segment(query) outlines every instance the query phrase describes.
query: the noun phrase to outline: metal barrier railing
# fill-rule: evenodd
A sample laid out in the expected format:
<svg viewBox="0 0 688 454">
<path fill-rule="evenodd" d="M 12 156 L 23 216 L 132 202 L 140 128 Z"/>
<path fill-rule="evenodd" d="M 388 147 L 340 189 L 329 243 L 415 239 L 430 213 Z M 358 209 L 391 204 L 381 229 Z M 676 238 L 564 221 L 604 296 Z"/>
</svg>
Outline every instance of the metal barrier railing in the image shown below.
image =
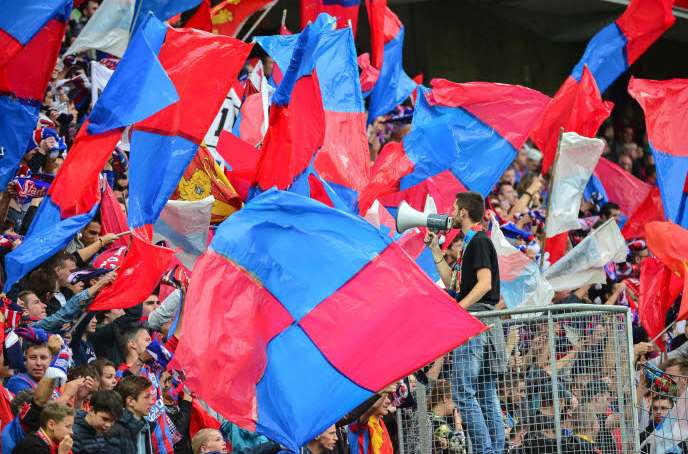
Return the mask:
<svg viewBox="0 0 688 454">
<path fill-rule="evenodd" d="M 571 453 L 634 454 L 640 452 L 630 313 L 624 306 L 556 305 L 474 313 L 490 330 L 434 362 L 417 374 L 418 382 L 415 388 L 416 408 L 399 410 L 397 417 L 399 432 L 399 449 L 402 454 L 526 453 Z"/>
</svg>

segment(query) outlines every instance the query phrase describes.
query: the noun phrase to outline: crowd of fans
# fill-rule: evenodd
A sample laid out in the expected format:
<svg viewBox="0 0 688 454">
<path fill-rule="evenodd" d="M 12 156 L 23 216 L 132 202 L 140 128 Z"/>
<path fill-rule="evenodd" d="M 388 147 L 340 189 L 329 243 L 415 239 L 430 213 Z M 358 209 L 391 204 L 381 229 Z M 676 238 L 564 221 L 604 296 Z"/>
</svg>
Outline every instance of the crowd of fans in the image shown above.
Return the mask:
<svg viewBox="0 0 688 454">
<path fill-rule="evenodd" d="M 217 415 L 218 425 L 191 428 L 191 415 L 199 408 L 181 373 L 167 367 L 176 345 L 186 279 L 182 269 L 171 270 L 147 300 L 131 309 L 90 312 L 86 309 L 97 293 L 116 278 L 117 257 L 111 254 L 116 235 L 104 233 L 98 215 L 74 239 L 67 248 L 31 272 L 3 297 L 0 319 L 4 325 L 3 378 L 2 453 L 205 453 L 216 452 L 259 453 L 279 452 L 280 447 L 264 437 L 242 429 Z M 631 417 L 616 386 L 622 379 L 615 362 L 619 351 L 610 332 L 617 326 L 610 319 L 572 317 L 556 323 L 556 357 L 553 364 L 545 325 L 518 320 L 504 322 L 508 368 L 497 379 L 506 453 L 557 452 L 558 442 L 563 452 L 612 454 L 623 451 L 620 420 Z M 5 255 L 20 243 L 91 106 L 89 62 L 95 59 L 113 69 L 118 59 L 92 52 L 59 59 L 46 93 L 39 124 L 17 174 L 0 201 L 0 215 L 3 225 L 0 254 Z M 428 416 L 434 453 L 457 454 L 472 452 L 453 383 L 452 355 L 440 358 L 412 376 L 389 386 L 302 448 L 305 454 L 364 452 L 373 439 L 376 453 L 396 452 L 399 444 L 396 408 L 416 409 L 415 388 L 420 381 L 428 388 Z M 657 347 L 635 321 L 633 354 L 638 366 L 639 423 L 643 453 L 688 453 L 688 403 L 688 345 L 685 333 L 670 330 L 661 341 L 667 343 L 668 359 L 660 364 Z M 523 147 L 484 202 L 515 246 L 535 261 L 542 253 L 538 239 L 543 233 L 548 182 L 539 172 L 542 155 L 531 143 Z M 632 240 L 627 262 L 609 269 L 607 283 L 555 295 L 554 303 L 622 305 L 636 309 L 640 260 L 649 254 L 644 241 Z M 619 126 L 605 124 L 598 135 L 607 143 L 603 156 L 651 185 L 657 177 L 645 134 L 622 121 Z M 369 127 L 370 156 L 373 162 L 385 143 L 402 140 L 410 128 L 411 103 L 376 121 Z M 623 222 L 619 206 L 594 192 L 581 206 L 581 229 L 568 234 L 574 246 L 595 227 L 611 217 Z M 120 143 L 102 174 L 126 210 L 128 149 Z M 73 11 L 63 49 L 67 48 L 100 4 L 90 0 Z M 461 234 L 443 252 L 450 267 L 460 258 Z M 552 385 L 552 367 L 557 368 L 558 388 Z M 555 433 L 555 410 L 563 438 Z"/>
</svg>

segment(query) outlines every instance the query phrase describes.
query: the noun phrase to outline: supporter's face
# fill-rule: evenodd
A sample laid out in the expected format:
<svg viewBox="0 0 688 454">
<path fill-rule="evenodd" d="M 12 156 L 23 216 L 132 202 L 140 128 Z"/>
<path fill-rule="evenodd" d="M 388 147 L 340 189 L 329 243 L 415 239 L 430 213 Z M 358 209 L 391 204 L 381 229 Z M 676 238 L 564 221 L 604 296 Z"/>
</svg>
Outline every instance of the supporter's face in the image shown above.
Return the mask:
<svg viewBox="0 0 688 454">
<path fill-rule="evenodd" d="M 24 302 L 27 314 L 31 320 L 43 320 L 46 316 L 46 305 L 34 294 L 29 294 L 24 297 L 25 301 Z"/>
<path fill-rule="evenodd" d="M 618 222 L 621 214 L 621 211 L 618 209 L 612 209 L 610 213 L 610 218 L 612 218 L 616 221 Z"/>
<path fill-rule="evenodd" d="M 86 333 L 92 334 L 93 333 L 96 331 L 97 323 L 97 321 L 95 317 L 89 322 L 89 323 L 86 330 Z"/>
<path fill-rule="evenodd" d="M 514 403 L 518 403 L 525 399 L 526 395 L 526 386 L 525 382 L 521 381 L 519 381 L 515 389 L 514 390 L 513 395 Z"/>
<path fill-rule="evenodd" d="M 669 399 L 657 399 L 652 402 L 652 417 L 655 424 L 659 424 L 664 420 L 670 411 L 672 407 L 671 403 Z"/>
<path fill-rule="evenodd" d="M 373 414 L 377 416 L 383 416 L 388 415 L 389 411 L 388 407 L 390 406 L 391 402 L 388 395 L 384 394 L 373 406 Z"/>
<path fill-rule="evenodd" d="M 628 172 L 632 172 L 632 161 L 630 157 L 623 155 L 619 158 L 619 166 L 621 167 Z"/>
<path fill-rule="evenodd" d="M 153 387 L 143 392 L 141 392 L 136 400 L 130 397 L 126 398 L 129 402 L 129 408 L 132 412 L 141 417 L 148 415 L 151 408 L 155 402 L 156 396 Z"/>
<path fill-rule="evenodd" d="M 520 149 L 517 158 L 517 162 L 520 168 L 524 168 L 527 166 L 528 160 L 528 154 L 527 150 L 523 149 Z"/>
<path fill-rule="evenodd" d="M 510 183 L 511 185 L 515 184 L 516 176 L 515 177 L 515 172 L 513 169 L 509 169 L 503 174 L 502 179 L 502 181 Z"/>
<path fill-rule="evenodd" d="M 95 430 L 100 433 L 104 433 L 108 431 L 112 426 L 114 422 L 113 416 L 109 413 L 100 411 L 98 412 L 89 412 L 89 425 Z"/>
<path fill-rule="evenodd" d="M 97 241 L 100 233 L 101 227 L 100 223 L 96 222 L 90 222 L 82 231 L 82 236 L 81 240 L 85 246 L 90 245 Z"/>
<path fill-rule="evenodd" d="M 100 380 L 100 390 L 114 390 L 116 383 L 116 372 L 114 367 L 110 366 L 104 366 Z"/>
<path fill-rule="evenodd" d="M 501 198 L 505 200 L 511 204 L 515 203 L 515 202 L 517 198 L 517 194 L 515 190 L 511 184 L 509 184 L 501 186 L 500 191 L 500 198 Z"/>
<path fill-rule="evenodd" d="M 134 346 L 136 352 L 140 358 L 144 355 L 146 351 L 146 347 L 151 343 L 151 339 L 150 335 L 147 330 L 141 329 L 137 334 L 133 341 Z"/>
<path fill-rule="evenodd" d="M 38 381 L 43 377 L 51 361 L 51 356 L 47 347 L 39 347 L 37 348 L 31 348 L 27 350 L 25 362 L 25 366 L 29 375 Z"/>
<path fill-rule="evenodd" d="M 87 16 L 90 17 L 95 13 L 98 8 L 98 3 L 94 1 L 89 1 L 87 6 L 86 13 Z"/>
<path fill-rule="evenodd" d="M 335 426 L 333 425 L 324 432 L 319 437 L 320 444 L 327 450 L 331 450 L 335 447 L 337 440 L 337 435 Z"/>
<path fill-rule="evenodd" d="M 220 431 L 215 431 L 214 435 L 202 446 L 201 451 L 203 453 L 209 453 L 214 452 L 227 453 L 227 449 L 226 444 L 224 440 Z"/>
<path fill-rule="evenodd" d="M 632 127 L 625 127 L 623 131 L 622 138 L 625 143 L 629 143 L 633 141 L 634 135 L 634 131 Z"/>
<path fill-rule="evenodd" d="M 58 422 L 51 420 L 48 421 L 48 429 L 51 434 L 51 438 L 56 442 L 61 442 L 67 435 L 72 436 L 72 430 L 74 422 L 74 416 L 67 416 Z"/>
<path fill-rule="evenodd" d="M 272 74 L 274 66 L 274 61 L 271 57 L 267 57 L 263 60 L 263 64 L 264 72 L 265 76 L 268 77 Z"/>
<path fill-rule="evenodd" d="M 72 260 L 66 260 L 59 266 L 57 266 L 55 270 L 57 275 L 60 287 L 63 287 L 67 285 L 69 276 L 72 273 L 76 270 L 76 263 Z"/>
<path fill-rule="evenodd" d="M 597 396 L 594 400 L 595 406 L 599 413 L 602 413 L 606 411 L 610 404 L 611 397 L 608 392 L 603 392 Z"/>
<path fill-rule="evenodd" d="M 152 294 L 143 302 L 143 306 L 142 315 L 147 318 L 150 313 L 154 311 L 158 307 L 159 307 L 161 303 L 157 295 Z"/>
<path fill-rule="evenodd" d="M 606 141 L 610 141 L 614 139 L 614 129 L 612 125 L 607 125 L 604 131 L 604 137 L 608 140 Z"/>
</svg>

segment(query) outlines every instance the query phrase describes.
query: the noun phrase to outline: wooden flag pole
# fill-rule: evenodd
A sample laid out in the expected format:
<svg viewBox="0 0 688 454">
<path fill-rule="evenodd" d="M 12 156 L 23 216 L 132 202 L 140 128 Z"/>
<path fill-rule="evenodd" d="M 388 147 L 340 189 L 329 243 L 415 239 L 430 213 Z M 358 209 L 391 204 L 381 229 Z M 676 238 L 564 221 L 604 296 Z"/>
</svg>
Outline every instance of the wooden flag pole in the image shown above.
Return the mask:
<svg viewBox="0 0 688 454">
<path fill-rule="evenodd" d="M 564 127 L 561 127 L 559 133 L 557 145 L 549 183 L 548 182 L 547 198 L 547 208 L 542 237 L 540 251 L 540 261 L 539 266 L 541 270 L 543 269 L 545 252 L 546 238 L 546 233 L 547 221 L 549 217 L 552 198 L 552 189 L 556 170 L 560 152 L 561 143 L 564 131 Z"/>
<path fill-rule="evenodd" d="M 271 10 L 278 2 L 280 0 L 275 0 L 267 6 L 262 13 L 242 38 L 241 41 L 246 42 L 246 41 L 256 28 L 263 20 Z"/>
</svg>

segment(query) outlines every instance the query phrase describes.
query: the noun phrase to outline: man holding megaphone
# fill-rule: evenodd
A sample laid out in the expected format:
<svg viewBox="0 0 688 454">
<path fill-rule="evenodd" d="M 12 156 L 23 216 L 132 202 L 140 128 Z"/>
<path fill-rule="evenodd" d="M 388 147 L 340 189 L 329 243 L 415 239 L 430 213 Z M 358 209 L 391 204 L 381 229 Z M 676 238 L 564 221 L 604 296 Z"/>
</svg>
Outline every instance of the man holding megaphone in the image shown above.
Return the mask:
<svg viewBox="0 0 688 454">
<path fill-rule="evenodd" d="M 500 300 L 500 286 L 497 254 L 492 243 L 483 230 L 484 198 L 477 192 L 464 192 L 457 195 L 454 206 L 452 225 L 461 229 L 464 235 L 463 243 L 456 266 L 450 268 L 446 262 L 438 240 L 438 233 L 429 229 L 424 242 L 431 248 L 435 264 L 444 284 L 462 307 L 470 311 L 492 311 Z M 494 353 L 501 350 L 495 338 L 499 333 L 487 333 L 472 338 L 454 351 L 454 366 L 455 376 L 451 383 L 453 396 L 456 400 L 473 447 L 473 451 L 478 454 L 501 454 L 504 450 L 504 430 L 496 386 L 495 366 L 499 369 Z"/>
</svg>

